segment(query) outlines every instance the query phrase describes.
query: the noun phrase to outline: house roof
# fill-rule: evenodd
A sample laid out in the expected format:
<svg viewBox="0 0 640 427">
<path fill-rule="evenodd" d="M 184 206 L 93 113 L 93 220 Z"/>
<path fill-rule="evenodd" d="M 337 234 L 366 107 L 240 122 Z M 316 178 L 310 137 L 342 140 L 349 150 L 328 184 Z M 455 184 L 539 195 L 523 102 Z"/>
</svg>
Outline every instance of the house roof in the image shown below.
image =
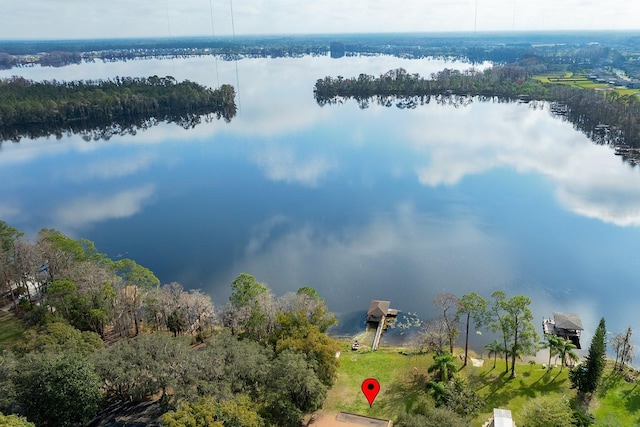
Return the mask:
<svg viewBox="0 0 640 427">
<path fill-rule="evenodd" d="M 554 319 L 556 328 L 560 329 L 579 330 L 584 330 L 581 319 L 577 314 L 573 313 L 553 312 Z"/>
<path fill-rule="evenodd" d="M 370 304 L 369 308 L 367 312 L 367 316 L 386 316 L 388 312 L 390 305 L 390 301 L 372 300 Z"/>
<path fill-rule="evenodd" d="M 514 425 L 511 412 L 510 410 L 504 409 L 494 408 L 493 412 L 494 416 L 494 427 L 513 427 Z"/>
</svg>

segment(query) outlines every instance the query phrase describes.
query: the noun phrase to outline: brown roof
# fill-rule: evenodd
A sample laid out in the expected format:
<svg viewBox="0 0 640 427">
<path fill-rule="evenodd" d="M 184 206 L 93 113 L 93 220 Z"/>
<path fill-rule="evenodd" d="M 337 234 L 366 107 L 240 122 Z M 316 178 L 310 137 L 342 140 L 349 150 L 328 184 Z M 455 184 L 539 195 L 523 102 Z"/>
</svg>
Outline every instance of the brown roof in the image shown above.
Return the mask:
<svg viewBox="0 0 640 427">
<path fill-rule="evenodd" d="M 390 306 L 390 301 L 372 300 L 370 304 L 369 308 L 367 312 L 367 316 L 386 316 Z"/>
</svg>

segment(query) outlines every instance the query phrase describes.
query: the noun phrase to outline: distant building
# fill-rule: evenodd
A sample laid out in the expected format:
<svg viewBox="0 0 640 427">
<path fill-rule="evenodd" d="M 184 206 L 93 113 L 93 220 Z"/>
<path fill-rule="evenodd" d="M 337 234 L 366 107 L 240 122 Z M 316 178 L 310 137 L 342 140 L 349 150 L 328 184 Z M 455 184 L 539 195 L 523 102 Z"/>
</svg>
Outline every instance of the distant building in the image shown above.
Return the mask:
<svg viewBox="0 0 640 427">
<path fill-rule="evenodd" d="M 571 341 L 579 349 L 581 349 L 579 338 L 581 333 L 584 329 L 580 318 L 577 314 L 573 313 L 553 312 L 553 319 L 543 319 L 543 333 L 555 335 Z"/>
<path fill-rule="evenodd" d="M 379 345 L 382 333 L 387 327 L 388 318 L 395 319 L 399 311 L 390 308 L 390 301 L 372 300 L 366 315 L 366 321 L 368 325 L 376 328 L 376 331 L 372 345 L 372 350 L 376 350 Z"/>
<path fill-rule="evenodd" d="M 388 313 L 390 305 L 390 301 L 372 300 L 370 304 L 369 308 L 367 312 L 366 319 L 367 322 L 380 322 Z"/>
<path fill-rule="evenodd" d="M 517 427 L 512 417 L 511 410 L 495 408 L 493 410 L 493 414 L 488 421 L 483 424 L 483 427 Z"/>
</svg>

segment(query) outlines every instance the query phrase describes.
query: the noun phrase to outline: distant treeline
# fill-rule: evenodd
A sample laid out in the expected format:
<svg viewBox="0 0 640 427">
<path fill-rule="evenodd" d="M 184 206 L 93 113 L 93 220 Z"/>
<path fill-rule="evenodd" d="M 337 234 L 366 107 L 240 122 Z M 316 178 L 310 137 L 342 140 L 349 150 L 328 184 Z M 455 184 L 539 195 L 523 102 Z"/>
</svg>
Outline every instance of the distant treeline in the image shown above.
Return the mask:
<svg viewBox="0 0 640 427">
<path fill-rule="evenodd" d="M 451 33 L 409 34 L 374 34 L 208 37 L 137 39 L 79 40 L 0 40 L 0 70 L 37 64 L 56 67 L 83 62 L 128 60 L 146 58 L 175 58 L 205 55 L 216 55 L 224 60 L 252 57 L 297 57 L 305 55 L 330 55 L 335 58 L 358 55 L 391 55 L 403 58 L 435 58 L 465 60 L 474 63 L 489 61 L 499 64 L 513 63 L 529 56 L 543 58 L 545 62 L 574 72 L 603 68 L 613 68 L 624 71 L 628 76 L 640 76 L 640 54 L 636 51 L 640 36 L 637 32 L 607 31 L 587 32 L 496 33 L 458 34 Z"/>
<path fill-rule="evenodd" d="M 525 66 L 519 65 L 496 66 L 482 71 L 472 69 L 461 71 L 446 69 L 425 78 L 417 74 L 409 74 L 403 69 L 395 69 L 379 76 L 361 74 L 355 78 L 331 77 L 317 80 L 314 89 L 314 96 L 319 105 L 340 103 L 349 97 L 357 100 L 361 108 L 366 108 L 373 99 L 384 106 L 393 105 L 393 99 L 399 100 L 398 106 L 403 107 L 430 102 L 432 97 L 452 96 L 494 98 L 525 101 L 536 100 L 554 102 L 556 113 L 565 116 L 577 128 L 595 140 L 602 141 L 601 132 L 606 129 L 608 133 L 606 140 L 612 143 L 624 143 L 640 148 L 640 99 L 634 95 L 621 95 L 613 91 L 585 90 L 564 85 L 543 83 L 531 77 L 544 65 L 532 63 Z"/>
<path fill-rule="evenodd" d="M 0 80 L 0 138 L 18 140 L 23 136 L 41 136 L 71 132 L 90 132 L 94 134 L 124 132 L 128 129 L 144 128 L 160 121 L 173 121 L 188 127 L 198 122 L 201 115 L 215 115 L 228 121 L 236 115 L 235 92 L 232 86 L 224 85 L 214 90 L 190 81 L 177 82 L 173 77 L 152 76 L 145 78 L 117 77 L 109 80 L 60 82 L 54 81 L 37 82 L 18 77 Z"/>
</svg>

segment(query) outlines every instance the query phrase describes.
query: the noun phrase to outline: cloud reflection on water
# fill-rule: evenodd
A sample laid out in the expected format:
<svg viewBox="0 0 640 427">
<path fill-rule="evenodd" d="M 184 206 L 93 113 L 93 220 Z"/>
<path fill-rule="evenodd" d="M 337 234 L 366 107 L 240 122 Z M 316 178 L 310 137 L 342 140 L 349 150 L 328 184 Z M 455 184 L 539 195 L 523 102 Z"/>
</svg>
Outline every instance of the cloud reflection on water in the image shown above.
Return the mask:
<svg viewBox="0 0 640 427">
<path fill-rule="evenodd" d="M 443 185 L 454 186 L 467 177 L 506 167 L 525 174 L 533 173 L 543 176 L 553 184 L 558 202 L 572 213 L 620 226 L 640 226 L 640 182 L 637 169 L 622 163 L 609 147 L 595 145 L 584 135 L 574 130 L 569 124 L 551 116 L 547 111 L 535 110 L 528 105 L 511 105 L 488 103 L 473 103 L 465 109 L 437 110 L 430 112 L 430 126 L 415 125 L 407 130 L 407 136 L 412 147 L 430 160 L 415 169 L 420 184 L 433 187 Z"/>
<path fill-rule="evenodd" d="M 418 212 L 411 204 L 404 204 L 386 213 L 379 213 L 361 223 L 353 224 L 339 230 L 324 230 L 319 225 L 308 222 L 296 224 L 293 220 L 281 216 L 266 220 L 263 226 L 256 228 L 256 237 L 247 244 L 243 255 L 212 282 L 217 283 L 223 277 L 233 277 L 240 271 L 249 271 L 261 280 L 270 283 L 277 294 L 284 293 L 305 285 L 322 284 L 322 294 L 330 299 L 332 309 L 341 312 L 365 307 L 372 298 L 392 299 L 396 307 L 411 311 L 423 311 L 425 307 L 438 292 L 464 293 L 471 285 L 480 292 L 488 291 L 497 285 L 510 283 L 515 274 L 512 269 L 515 264 L 510 253 L 509 244 L 499 236 L 487 233 L 473 216 L 461 216 L 445 219 Z"/>
<path fill-rule="evenodd" d="M 149 202 L 154 195 L 155 191 L 155 185 L 148 184 L 135 188 L 121 191 L 112 195 L 94 194 L 79 197 L 73 200 L 64 202 L 55 212 L 56 222 L 63 231 L 69 230 L 74 231 L 80 230 L 95 223 L 105 221 L 111 219 L 117 219 L 129 217 L 140 212 L 145 204 Z"/>
</svg>

